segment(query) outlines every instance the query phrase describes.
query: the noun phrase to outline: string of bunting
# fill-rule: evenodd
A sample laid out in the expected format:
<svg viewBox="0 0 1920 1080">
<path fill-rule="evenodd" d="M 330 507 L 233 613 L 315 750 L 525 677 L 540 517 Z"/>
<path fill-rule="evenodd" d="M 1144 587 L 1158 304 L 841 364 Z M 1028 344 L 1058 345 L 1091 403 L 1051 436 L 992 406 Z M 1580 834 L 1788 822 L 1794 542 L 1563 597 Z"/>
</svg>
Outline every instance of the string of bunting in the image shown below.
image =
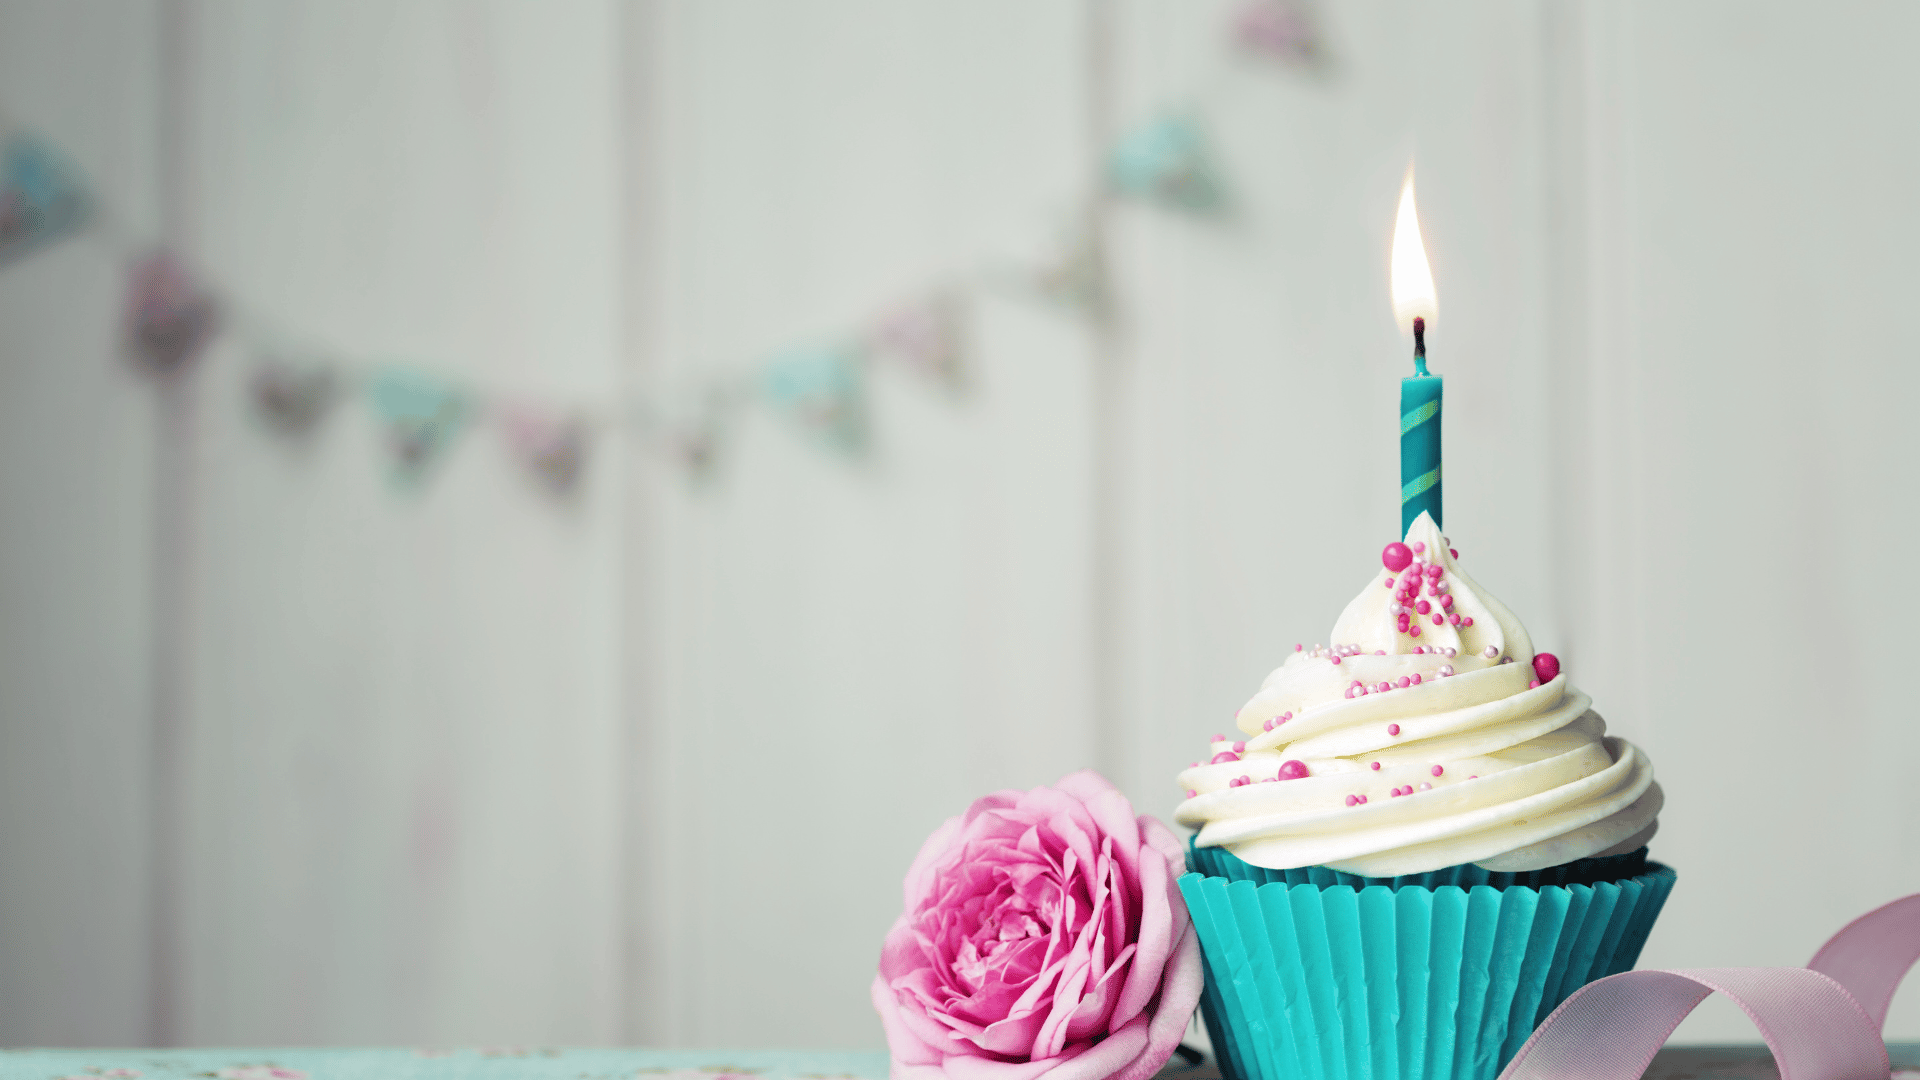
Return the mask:
<svg viewBox="0 0 1920 1080">
<path fill-rule="evenodd" d="M 773 410 L 820 447 L 843 454 L 862 454 L 869 446 L 868 370 L 885 363 L 955 395 L 965 390 L 970 376 L 969 314 L 976 292 L 1006 278 L 958 275 L 885 308 L 836 340 L 781 348 L 744 370 L 719 373 L 676 395 L 625 402 L 612 411 L 492 391 L 421 365 L 359 362 L 320 352 L 290 350 L 280 343 L 291 339 L 175 253 L 134 241 L 59 146 L 0 113 L 0 269 L 83 231 L 108 242 L 127 262 L 123 334 L 128 358 L 153 377 L 168 378 L 193 366 L 216 338 L 230 334 L 240 343 L 246 366 L 246 398 L 265 431 L 289 440 L 313 439 L 335 410 L 350 400 L 361 400 L 380 430 L 391 479 L 402 487 L 420 485 L 468 432 L 479 426 L 495 431 L 535 483 L 557 497 L 573 492 L 582 480 L 599 427 L 631 425 L 694 479 L 710 477 L 720 461 L 732 414 L 754 404 Z M 1119 137 L 1107 157 L 1104 182 L 1112 194 L 1184 214 L 1219 215 L 1229 199 L 1199 115 L 1182 110 L 1152 117 Z M 1109 318 L 1115 300 L 1089 207 L 1086 217 L 1063 237 L 1053 257 L 1013 275 L 1019 288 L 1090 320 Z M 1231 41 L 1248 55 L 1299 68 L 1315 67 L 1324 57 L 1316 24 L 1302 0 L 1250 0 L 1229 24 Z"/>
</svg>

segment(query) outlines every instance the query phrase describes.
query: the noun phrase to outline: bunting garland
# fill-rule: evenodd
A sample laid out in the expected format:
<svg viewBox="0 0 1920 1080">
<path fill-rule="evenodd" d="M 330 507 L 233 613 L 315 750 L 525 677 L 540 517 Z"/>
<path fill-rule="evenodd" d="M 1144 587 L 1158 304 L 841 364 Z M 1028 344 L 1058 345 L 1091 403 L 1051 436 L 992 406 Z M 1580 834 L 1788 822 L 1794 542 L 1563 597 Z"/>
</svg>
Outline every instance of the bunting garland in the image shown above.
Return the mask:
<svg viewBox="0 0 1920 1080">
<path fill-rule="evenodd" d="M 978 292 L 1007 274 L 946 275 L 943 283 L 884 308 L 836 339 L 773 350 L 759 365 L 708 374 L 681 392 L 598 410 L 489 391 L 416 365 L 361 363 L 251 338 L 248 331 L 264 323 L 174 254 L 158 250 L 129 253 L 122 328 L 129 358 L 152 375 L 167 376 L 190 368 L 219 333 L 238 329 L 246 366 L 244 396 L 264 431 L 279 438 L 311 439 L 341 403 L 359 399 L 369 410 L 381 435 L 392 480 L 403 488 L 423 483 L 473 426 L 491 427 L 538 487 L 557 498 L 578 490 L 602 426 L 628 426 L 696 483 L 713 477 L 723 459 L 736 413 L 755 404 L 764 406 L 813 444 L 846 456 L 871 449 L 869 377 L 880 364 L 958 397 L 973 381 L 971 319 Z M 1190 111 L 1154 115 L 1117 139 L 1103 162 L 1103 183 L 1111 194 L 1178 213 L 1218 217 L 1228 208 L 1228 192 L 1200 118 Z M 0 269 L 100 219 L 119 220 L 97 203 L 83 176 L 54 145 L 29 131 L 0 121 Z M 1052 252 L 1011 277 L 1020 291 L 1097 324 L 1112 319 L 1117 298 L 1090 197 Z M 1305 0 L 1250 0 L 1230 22 L 1230 39 L 1243 50 L 1293 66 L 1311 66 L 1326 56 L 1317 21 Z M 124 247 L 118 230 L 95 230 L 93 236 Z"/>
</svg>

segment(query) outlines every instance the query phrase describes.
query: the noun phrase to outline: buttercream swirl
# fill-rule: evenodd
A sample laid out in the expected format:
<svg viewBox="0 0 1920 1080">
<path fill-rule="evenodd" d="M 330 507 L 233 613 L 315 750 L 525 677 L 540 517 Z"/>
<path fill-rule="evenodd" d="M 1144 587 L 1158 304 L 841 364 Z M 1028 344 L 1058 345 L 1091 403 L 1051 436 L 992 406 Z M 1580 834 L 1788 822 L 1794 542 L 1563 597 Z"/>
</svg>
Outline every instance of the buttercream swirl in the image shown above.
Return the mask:
<svg viewBox="0 0 1920 1080">
<path fill-rule="evenodd" d="M 1341 614 L 1328 647 L 1299 650 L 1269 676 L 1235 718 L 1244 740 L 1217 738 L 1208 757 L 1178 777 L 1189 793 L 1175 820 L 1198 829 L 1197 844 L 1224 847 L 1248 863 L 1276 869 L 1318 865 L 1375 878 L 1422 873 L 1469 861 L 1499 872 L 1537 869 L 1585 857 L 1634 850 L 1654 833 L 1663 797 L 1647 757 L 1629 742 L 1609 735 L 1589 699 L 1544 661 L 1536 673 L 1532 641 L 1513 614 L 1463 572 L 1431 518 L 1422 513 L 1404 539 L 1414 560 L 1400 571 L 1382 570 Z"/>
</svg>

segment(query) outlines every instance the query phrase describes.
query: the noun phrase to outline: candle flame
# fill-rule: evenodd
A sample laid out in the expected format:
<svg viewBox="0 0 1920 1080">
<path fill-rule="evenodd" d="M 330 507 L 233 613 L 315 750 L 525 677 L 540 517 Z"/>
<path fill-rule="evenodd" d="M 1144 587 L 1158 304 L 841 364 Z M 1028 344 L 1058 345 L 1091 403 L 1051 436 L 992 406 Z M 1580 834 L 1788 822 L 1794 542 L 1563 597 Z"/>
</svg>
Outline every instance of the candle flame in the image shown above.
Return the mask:
<svg viewBox="0 0 1920 1080">
<path fill-rule="evenodd" d="M 1420 233 L 1415 202 L 1413 170 L 1409 166 L 1399 203 L 1392 247 L 1391 276 L 1392 297 L 1397 325 L 1410 334 L 1414 317 L 1423 317 L 1430 331 L 1437 315 L 1437 296 Z"/>
</svg>

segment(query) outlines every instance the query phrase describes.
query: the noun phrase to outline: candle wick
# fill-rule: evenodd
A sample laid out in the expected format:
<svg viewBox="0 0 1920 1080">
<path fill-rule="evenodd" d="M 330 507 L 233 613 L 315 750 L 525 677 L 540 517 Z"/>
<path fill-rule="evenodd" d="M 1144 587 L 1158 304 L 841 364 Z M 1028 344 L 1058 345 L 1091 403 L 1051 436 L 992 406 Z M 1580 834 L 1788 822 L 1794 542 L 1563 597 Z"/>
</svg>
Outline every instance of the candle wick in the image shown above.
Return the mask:
<svg viewBox="0 0 1920 1080">
<path fill-rule="evenodd" d="M 1414 359 L 1417 375 L 1427 375 L 1425 332 L 1425 321 L 1423 317 L 1415 316 L 1412 323 L 1415 342 L 1414 353 Z"/>
</svg>

